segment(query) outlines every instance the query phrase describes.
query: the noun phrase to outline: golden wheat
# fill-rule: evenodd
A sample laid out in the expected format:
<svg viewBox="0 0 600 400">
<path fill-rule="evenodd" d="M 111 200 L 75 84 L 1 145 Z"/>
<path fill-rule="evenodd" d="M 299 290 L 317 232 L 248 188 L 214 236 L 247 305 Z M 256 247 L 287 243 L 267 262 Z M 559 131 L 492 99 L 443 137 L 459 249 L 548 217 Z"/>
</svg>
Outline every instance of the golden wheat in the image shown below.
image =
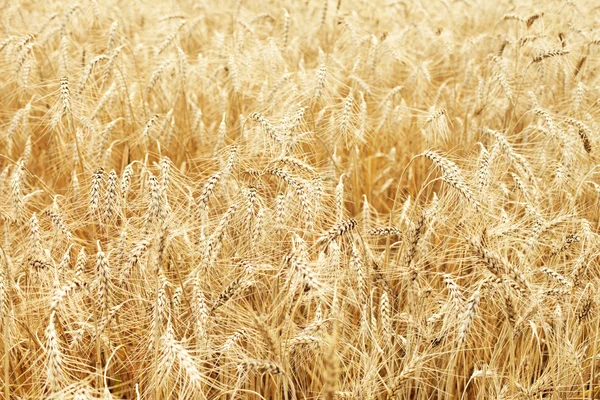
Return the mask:
<svg viewBox="0 0 600 400">
<path fill-rule="evenodd" d="M 88 2 L 9 2 L 3 6 L 0 45 L 0 339 L 0 385 L 5 399 L 337 399 L 448 399 L 535 398 L 592 399 L 600 395 L 599 273 L 600 185 L 597 154 L 600 134 L 598 7 L 590 2 L 494 2 L 319 1 L 167 1 L 150 3 Z"/>
</svg>

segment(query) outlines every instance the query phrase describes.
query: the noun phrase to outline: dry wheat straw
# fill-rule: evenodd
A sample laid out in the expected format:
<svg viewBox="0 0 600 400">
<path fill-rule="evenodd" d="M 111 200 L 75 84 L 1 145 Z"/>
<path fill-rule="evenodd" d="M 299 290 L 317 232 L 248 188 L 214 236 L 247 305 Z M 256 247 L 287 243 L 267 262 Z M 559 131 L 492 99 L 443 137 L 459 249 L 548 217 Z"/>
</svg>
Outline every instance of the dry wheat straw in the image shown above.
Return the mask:
<svg viewBox="0 0 600 400">
<path fill-rule="evenodd" d="M 256 5 L 246 1 L 139 5 L 93 0 L 88 5 L 35 2 L 4 7 L 0 55 L 5 96 L 0 96 L 0 306 L 3 398 L 273 398 L 496 398 L 542 397 L 593 398 L 598 365 L 589 358 L 597 353 L 598 206 L 600 189 L 594 150 L 599 137 L 597 57 L 598 33 L 594 29 L 592 4 L 567 2 L 577 13 L 565 13 L 560 4 L 525 1 L 518 10 L 502 0 L 489 13 L 481 0 L 445 7 L 441 14 L 431 2 L 392 1 L 379 7 L 358 7 L 343 1 L 323 0 L 312 13 L 308 2 Z"/>
</svg>

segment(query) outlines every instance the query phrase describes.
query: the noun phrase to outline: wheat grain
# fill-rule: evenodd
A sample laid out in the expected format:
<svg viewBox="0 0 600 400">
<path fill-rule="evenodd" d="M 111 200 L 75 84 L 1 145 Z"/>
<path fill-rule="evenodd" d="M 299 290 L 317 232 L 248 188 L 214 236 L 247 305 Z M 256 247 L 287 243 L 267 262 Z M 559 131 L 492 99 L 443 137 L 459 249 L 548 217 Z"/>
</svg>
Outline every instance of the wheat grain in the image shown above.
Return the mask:
<svg viewBox="0 0 600 400">
<path fill-rule="evenodd" d="M 357 224 L 356 220 L 350 219 L 343 220 L 336 224 L 325 233 L 318 239 L 318 242 L 323 242 L 327 244 L 335 240 L 345 234 L 352 231 L 356 228 Z"/>
<path fill-rule="evenodd" d="M 461 317 L 462 323 L 459 328 L 458 337 L 458 347 L 462 346 L 467 338 L 468 332 L 473 322 L 473 320 L 478 309 L 480 300 L 480 290 L 478 289 L 472 294 L 467 303 L 466 308 L 464 312 Z"/>
<path fill-rule="evenodd" d="M 432 151 L 426 151 L 423 155 L 433 161 L 436 166 L 442 170 L 443 176 L 443 180 L 451 186 L 455 188 L 460 194 L 466 198 L 475 210 L 480 209 L 480 203 L 475 198 L 471 190 L 467 185 L 457 165 L 453 162 L 443 157 Z"/>
<path fill-rule="evenodd" d="M 46 351 L 48 353 L 48 357 L 46 370 L 48 383 L 52 393 L 56 393 L 60 391 L 64 381 L 65 380 L 63 368 L 63 358 L 60 349 L 55 324 L 55 312 L 51 312 L 49 322 L 44 332 Z"/>
<path fill-rule="evenodd" d="M 98 242 L 98 251 L 96 255 L 96 259 L 95 270 L 97 276 L 98 284 L 98 301 L 101 308 L 101 315 L 107 312 L 110 305 L 109 304 L 111 294 L 110 291 L 110 272 L 107 260 L 105 255 L 102 251 Z"/>
<path fill-rule="evenodd" d="M 554 49 L 535 55 L 533 58 L 532 62 L 534 63 L 538 63 L 546 59 L 565 55 L 569 54 L 569 50 L 559 49 Z"/>
<path fill-rule="evenodd" d="M 109 220 L 113 217 L 114 211 L 117 199 L 117 174 L 113 169 L 109 174 L 107 181 L 106 192 L 105 192 L 103 208 L 103 215 L 104 219 Z"/>
<path fill-rule="evenodd" d="M 103 179 L 104 171 L 101 167 L 93 174 L 92 185 L 90 190 L 89 211 L 91 214 L 95 213 L 98 209 L 100 200 L 101 184 Z"/>
</svg>

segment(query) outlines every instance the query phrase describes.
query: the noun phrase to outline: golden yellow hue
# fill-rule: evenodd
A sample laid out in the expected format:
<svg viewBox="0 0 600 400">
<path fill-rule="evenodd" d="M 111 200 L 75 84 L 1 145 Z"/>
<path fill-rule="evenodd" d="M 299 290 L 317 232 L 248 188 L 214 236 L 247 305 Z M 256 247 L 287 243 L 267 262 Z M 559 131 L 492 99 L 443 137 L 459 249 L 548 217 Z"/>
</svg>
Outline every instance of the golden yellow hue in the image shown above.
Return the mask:
<svg viewBox="0 0 600 400">
<path fill-rule="evenodd" d="M 600 364 L 599 166 L 600 124 L 600 8 L 592 1 L 372 1 L 361 0 L 81 1 L 19 1 L 2 5 L 0 16 L 0 390 L 4 399 L 433 399 L 599 399 Z"/>
</svg>

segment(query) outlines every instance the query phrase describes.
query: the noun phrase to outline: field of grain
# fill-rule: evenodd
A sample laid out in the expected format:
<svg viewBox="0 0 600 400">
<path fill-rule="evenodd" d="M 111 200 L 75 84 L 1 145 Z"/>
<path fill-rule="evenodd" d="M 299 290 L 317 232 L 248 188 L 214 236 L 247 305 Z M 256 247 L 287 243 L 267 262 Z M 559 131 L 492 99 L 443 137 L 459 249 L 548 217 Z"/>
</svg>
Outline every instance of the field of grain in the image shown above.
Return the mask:
<svg viewBox="0 0 600 400">
<path fill-rule="evenodd" d="M 168 0 L 85 0 L 79 1 L 4 1 L 0 10 L 0 390 L 4 399 L 362 399 L 600 399 L 600 245 L 600 150 L 600 7 L 592 1 L 385 0 Z"/>
</svg>

